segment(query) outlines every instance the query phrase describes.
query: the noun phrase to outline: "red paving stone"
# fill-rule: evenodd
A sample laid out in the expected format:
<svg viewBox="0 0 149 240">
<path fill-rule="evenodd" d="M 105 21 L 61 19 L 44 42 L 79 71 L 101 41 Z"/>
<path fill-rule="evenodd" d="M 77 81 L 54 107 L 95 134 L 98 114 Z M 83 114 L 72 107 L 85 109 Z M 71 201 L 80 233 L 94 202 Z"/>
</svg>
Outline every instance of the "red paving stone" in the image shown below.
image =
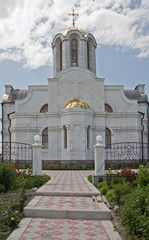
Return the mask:
<svg viewBox="0 0 149 240">
<path fill-rule="evenodd" d="M 94 171 L 51 171 L 45 170 L 42 172 L 50 176 L 51 176 L 52 180 L 51 179 L 51 184 L 45 186 L 44 190 L 47 191 L 47 190 L 52 191 L 58 192 L 61 191 L 67 191 L 86 192 L 92 192 L 92 190 L 86 182 L 86 177 L 94 173 L 92 172 Z"/>
<path fill-rule="evenodd" d="M 91 239 L 93 240 L 98 239 L 105 240 L 109 240 L 109 238 L 107 234 L 101 221 L 97 220 L 84 220 L 54 219 L 50 219 L 32 218 L 29 224 L 26 228 L 21 237 L 20 240 L 36 240 L 40 239 L 45 240 L 50 239 L 50 240 L 54 239 L 65 240 L 70 240 L 74 239 L 83 240 L 83 239 L 87 240 Z M 92 227 L 86 227 L 87 225 Z M 43 230 L 38 230 L 42 228 Z"/>
<path fill-rule="evenodd" d="M 39 199 L 37 203 L 35 204 L 34 208 L 39 209 L 37 208 L 48 209 L 54 209 L 59 210 L 57 209 L 64 210 L 62 209 L 84 210 L 88 209 L 91 210 L 99 210 L 98 206 L 97 205 L 92 199 L 93 198 L 83 197 L 70 197 L 52 196 L 42 196 L 37 198 L 39 198 Z"/>
</svg>

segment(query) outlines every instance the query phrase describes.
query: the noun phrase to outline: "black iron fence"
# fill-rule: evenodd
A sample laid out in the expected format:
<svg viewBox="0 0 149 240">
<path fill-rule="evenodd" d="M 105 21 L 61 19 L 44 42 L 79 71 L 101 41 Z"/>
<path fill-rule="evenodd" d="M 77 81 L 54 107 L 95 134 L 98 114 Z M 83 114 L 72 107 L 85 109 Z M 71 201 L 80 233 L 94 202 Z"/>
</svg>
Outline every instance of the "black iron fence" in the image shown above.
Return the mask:
<svg viewBox="0 0 149 240">
<path fill-rule="evenodd" d="M 149 162 L 149 147 L 147 143 L 141 144 L 143 143 L 135 142 L 120 142 L 122 143 L 117 143 L 111 144 L 106 146 L 105 151 L 105 161 L 106 165 L 113 166 L 121 164 L 126 165 L 134 165 Z M 14 142 L 0 142 L 0 162 L 7 163 L 13 163 L 18 165 L 19 166 L 26 164 L 28 164 L 32 167 L 32 163 L 33 155 L 32 146 L 29 144 Z"/>
<path fill-rule="evenodd" d="M 119 143 L 116 143 L 107 145 L 105 149 L 105 160 L 106 164 L 112 165 L 123 164 L 127 164 L 134 165 L 138 163 L 139 164 L 149 162 L 149 148 L 147 143 L 133 142 L 123 142 Z"/>
<path fill-rule="evenodd" d="M 4 163 L 23 163 L 27 163 L 31 165 L 32 163 L 32 157 L 33 159 L 32 152 L 32 146 L 29 144 L 22 143 L 16 142 L 1 142 L 0 145 L 1 153 L 2 153 L 0 161 Z"/>
</svg>

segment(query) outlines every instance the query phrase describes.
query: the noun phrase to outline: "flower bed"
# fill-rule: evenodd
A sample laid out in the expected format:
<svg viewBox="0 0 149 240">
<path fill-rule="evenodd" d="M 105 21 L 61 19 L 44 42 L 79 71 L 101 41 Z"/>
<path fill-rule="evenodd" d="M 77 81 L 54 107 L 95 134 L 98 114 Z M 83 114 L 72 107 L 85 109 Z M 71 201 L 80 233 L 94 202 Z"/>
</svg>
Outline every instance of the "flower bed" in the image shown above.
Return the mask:
<svg viewBox="0 0 149 240">
<path fill-rule="evenodd" d="M 45 175 L 44 180 L 42 176 L 32 176 L 31 178 L 32 170 L 33 169 L 26 169 L 22 170 L 13 165 L 0 164 L 0 238 L 1 240 L 6 239 L 13 229 L 15 229 L 22 218 L 23 216 L 23 209 L 24 207 L 30 199 L 30 198 L 27 194 L 30 190 L 31 189 L 35 187 L 38 188 L 43 185 L 46 181 L 50 180 L 49 176 Z"/>
<path fill-rule="evenodd" d="M 113 208 L 117 204 L 119 207 L 119 215 L 125 228 L 127 236 L 127 239 L 134 240 L 149 240 L 149 171 L 148 167 L 141 165 L 138 171 L 130 169 L 132 167 L 125 168 L 119 171 L 112 171 L 112 169 L 108 169 L 108 174 L 107 183 L 99 183 L 98 187 L 101 193 L 101 194 L 105 195 L 108 200 Z"/>
</svg>

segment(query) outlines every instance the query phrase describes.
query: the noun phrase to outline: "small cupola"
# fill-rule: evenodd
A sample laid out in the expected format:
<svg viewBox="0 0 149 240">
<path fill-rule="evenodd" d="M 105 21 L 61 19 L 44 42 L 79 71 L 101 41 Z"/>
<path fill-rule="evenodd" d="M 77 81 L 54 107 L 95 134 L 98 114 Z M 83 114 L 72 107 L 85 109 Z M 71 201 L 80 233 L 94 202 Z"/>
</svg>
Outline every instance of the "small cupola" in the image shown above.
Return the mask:
<svg viewBox="0 0 149 240">
<path fill-rule="evenodd" d="M 90 109 L 89 105 L 85 102 L 82 100 L 76 99 L 74 99 L 66 103 L 63 107 L 63 109 L 68 109 L 77 108 Z"/>
</svg>

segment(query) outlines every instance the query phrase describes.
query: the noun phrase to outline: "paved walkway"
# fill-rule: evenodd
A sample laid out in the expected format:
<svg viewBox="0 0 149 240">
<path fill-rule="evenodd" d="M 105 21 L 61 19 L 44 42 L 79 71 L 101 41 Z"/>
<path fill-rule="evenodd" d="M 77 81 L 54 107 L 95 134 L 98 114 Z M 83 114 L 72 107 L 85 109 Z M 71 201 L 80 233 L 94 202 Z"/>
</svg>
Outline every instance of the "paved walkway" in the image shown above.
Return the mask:
<svg viewBox="0 0 149 240">
<path fill-rule="evenodd" d="M 21 222 L 18 229 L 17 229 L 9 236 L 8 240 L 82 240 L 119 240 L 121 239 L 117 232 L 113 231 L 113 226 L 111 222 L 111 213 L 104 203 L 102 202 L 93 201 L 92 196 L 100 196 L 99 192 L 92 184 L 87 181 L 87 176 L 94 173 L 92 171 L 43 171 L 43 173 L 50 175 L 52 179 L 38 190 L 35 197 L 33 199 L 24 209 L 25 218 Z"/>
</svg>

